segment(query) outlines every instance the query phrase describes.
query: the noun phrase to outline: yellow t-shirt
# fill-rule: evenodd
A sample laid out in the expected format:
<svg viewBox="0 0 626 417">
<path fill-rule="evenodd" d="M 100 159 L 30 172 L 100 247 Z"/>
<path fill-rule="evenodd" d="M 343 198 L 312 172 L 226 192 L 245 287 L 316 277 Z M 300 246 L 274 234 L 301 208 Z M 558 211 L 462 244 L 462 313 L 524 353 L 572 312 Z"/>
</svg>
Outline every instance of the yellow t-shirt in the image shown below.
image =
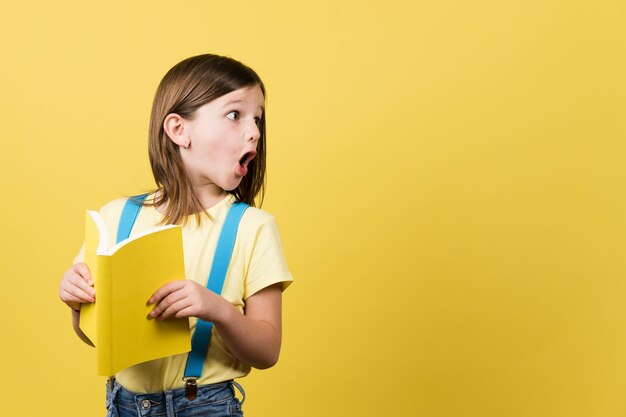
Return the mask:
<svg viewBox="0 0 626 417">
<path fill-rule="evenodd" d="M 246 299 L 260 290 L 276 283 L 282 283 L 284 290 L 293 280 L 287 267 L 276 222 L 271 214 L 259 209 L 251 207 L 246 210 L 241 220 L 231 260 L 221 295 L 239 309 L 243 313 Z M 200 226 L 192 214 L 182 229 L 186 277 L 205 286 L 211 267 L 219 233 L 227 213 L 235 198 L 231 194 L 207 210 L 213 221 L 203 214 Z M 147 393 L 175 389 L 184 387 L 183 375 L 188 354 L 181 354 L 135 365 L 119 372 L 116 376 L 117 381 L 128 390 L 138 393 Z M 220 336 L 214 327 L 202 374 L 197 384 L 216 383 L 247 375 L 252 367 L 236 359 L 224 345 Z M 117 199 L 102 207 L 100 213 L 113 240 L 116 235 L 120 217 L 126 199 Z M 143 206 L 131 231 L 132 236 L 158 225 L 163 216 L 153 207 Z M 195 330 L 196 318 L 190 318 L 191 332 Z M 83 261 L 83 250 L 74 262 Z"/>
</svg>

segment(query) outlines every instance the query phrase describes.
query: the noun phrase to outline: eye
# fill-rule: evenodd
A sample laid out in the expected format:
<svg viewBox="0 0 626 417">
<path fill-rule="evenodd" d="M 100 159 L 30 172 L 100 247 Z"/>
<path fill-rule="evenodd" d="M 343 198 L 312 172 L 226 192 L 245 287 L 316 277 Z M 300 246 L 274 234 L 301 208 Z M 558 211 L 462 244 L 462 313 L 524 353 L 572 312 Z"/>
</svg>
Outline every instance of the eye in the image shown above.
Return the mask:
<svg viewBox="0 0 626 417">
<path fill-rule="evenodd" d="M 229 119 L 234 121 L 239 119 L 239 112 L 237 111 L 231 111 L 225 116 Z"/>
<path fill-rule="evenodd" d="M 255 117 L 254 120 L 255 120 L 255 124 L 258 126 L 260 126 L 261 122 L 261 117 Z"/>
</svg>

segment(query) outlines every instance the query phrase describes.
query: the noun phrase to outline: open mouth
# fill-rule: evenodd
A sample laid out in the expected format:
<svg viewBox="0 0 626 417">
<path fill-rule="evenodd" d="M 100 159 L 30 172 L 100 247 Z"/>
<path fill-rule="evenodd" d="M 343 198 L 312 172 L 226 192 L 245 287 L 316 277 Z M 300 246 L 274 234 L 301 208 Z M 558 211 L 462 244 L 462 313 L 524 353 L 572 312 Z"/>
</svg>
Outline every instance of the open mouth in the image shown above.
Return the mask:
<svg viewBox="0 0 626 417">
<path fill-rule="evenodd" d="M 239 161 L 239 164 L 243 167 L 247 166 L 247 164 L 255 158 L 256 154 L 257 153 L 253 151 L 249 151 L 243 155 Z"/>
</svg>

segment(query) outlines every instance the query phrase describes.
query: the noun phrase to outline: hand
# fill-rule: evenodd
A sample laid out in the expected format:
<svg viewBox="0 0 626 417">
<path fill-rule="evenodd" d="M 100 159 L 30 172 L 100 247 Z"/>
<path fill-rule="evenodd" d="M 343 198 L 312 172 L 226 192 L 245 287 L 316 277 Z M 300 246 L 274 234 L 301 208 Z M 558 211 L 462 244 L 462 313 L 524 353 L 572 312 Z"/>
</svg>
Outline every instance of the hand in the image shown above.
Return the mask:
<svg viewBox="0 0 626 417">
<path fill-rule="evenodd" d="M 65 273 L 60 284 L 59 295 L 62 301 L 68 305 L 72 310 L 79 311 L 82 303 L 90 303 L 95 301 L 95 290 L 93 286 L 93 281 L 89 269 L 85 263 L 77 263 L 68 270 Z"/>
<path fill-rule="evenodd" d="M 173 317 L 179 318 L 196 317 L 206 321 L 217 322 L 221 320 L 224 314 L 228 311 L 228 307 L 232 308 L 232 305 L 222 297 L 216 294 L 192 280 L 178 280 L 166 284 L 157 290 L 147 303 L 156 305 L 149 316 L 153 318 L 161 320 Z"/>
</svg>

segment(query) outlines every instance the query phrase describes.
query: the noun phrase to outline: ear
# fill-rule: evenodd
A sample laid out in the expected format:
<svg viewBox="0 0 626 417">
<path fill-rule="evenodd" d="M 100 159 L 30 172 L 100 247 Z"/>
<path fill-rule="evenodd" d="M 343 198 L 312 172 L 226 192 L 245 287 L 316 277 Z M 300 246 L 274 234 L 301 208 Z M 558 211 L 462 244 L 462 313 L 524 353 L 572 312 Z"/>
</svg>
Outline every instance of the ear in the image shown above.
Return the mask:
<svg viewBox="0 0 626 417">
<path fill-rule="evenodd" d="M 171 113 L 166 116 L 164 121 L 163 126 L 165 132 L 170 139 L 180 147 L 188 147 L 190 143 L 190 139 L 188 133 L 185 129 L 185 119 L 181 116 L 175 113 Z"/>
</svg>

